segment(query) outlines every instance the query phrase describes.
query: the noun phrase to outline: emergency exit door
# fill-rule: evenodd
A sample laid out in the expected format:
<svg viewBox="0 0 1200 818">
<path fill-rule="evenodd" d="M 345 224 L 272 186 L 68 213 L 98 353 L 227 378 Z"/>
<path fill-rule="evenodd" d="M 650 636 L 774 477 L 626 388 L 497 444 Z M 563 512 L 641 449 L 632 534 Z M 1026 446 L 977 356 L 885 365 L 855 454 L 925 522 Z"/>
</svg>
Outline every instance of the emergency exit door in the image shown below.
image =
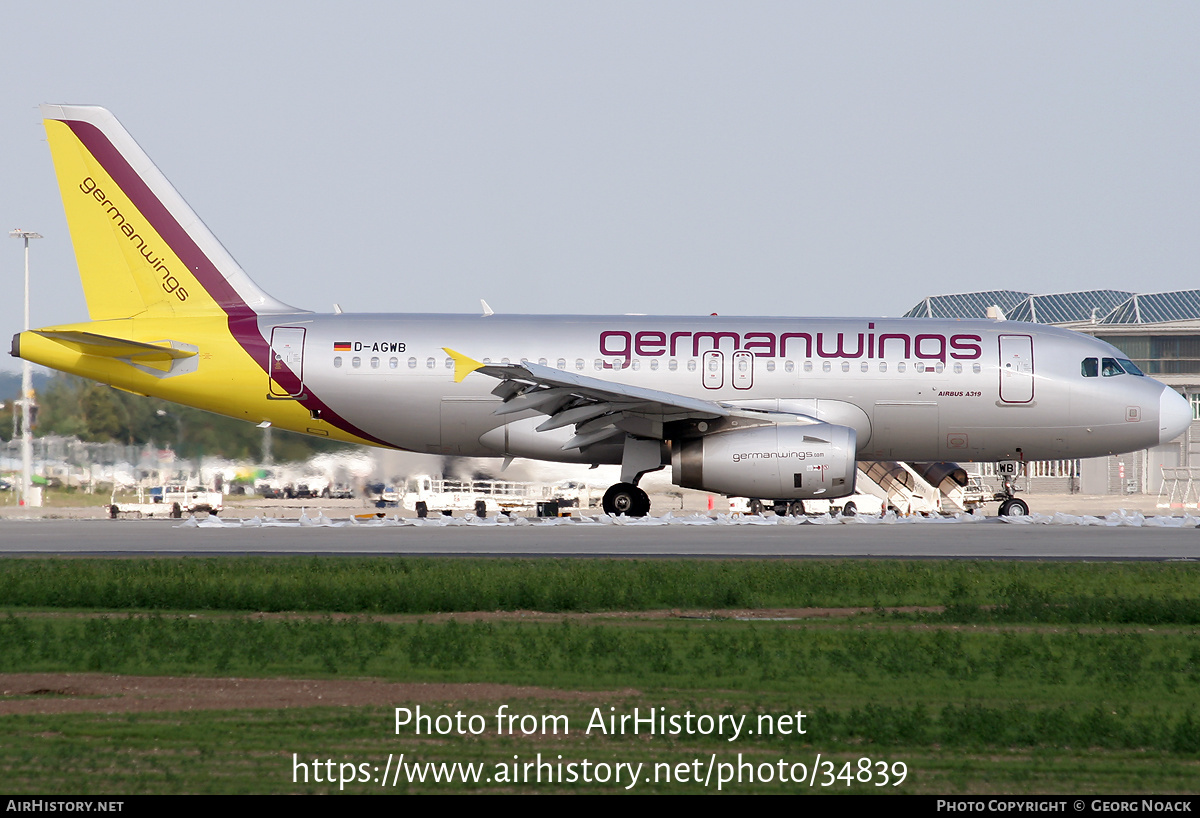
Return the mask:
<svg viewBox="0 0 1200 818">
<path fill-rule="evenodd" d="M 752 352 L 741 350 L 733 352 L 730 361 L 726 360 L 724 353 L 718 350 L 710 350 L 704 353 L 702 360 L 702 370 L 703 385 L 709 389 L 720 389 L 725 385 L 728 365 L 733 367 L 728 379 L 733 388 L 741 390 L 752 389 L 754 377 L 754 356 Z"/>
</svg>

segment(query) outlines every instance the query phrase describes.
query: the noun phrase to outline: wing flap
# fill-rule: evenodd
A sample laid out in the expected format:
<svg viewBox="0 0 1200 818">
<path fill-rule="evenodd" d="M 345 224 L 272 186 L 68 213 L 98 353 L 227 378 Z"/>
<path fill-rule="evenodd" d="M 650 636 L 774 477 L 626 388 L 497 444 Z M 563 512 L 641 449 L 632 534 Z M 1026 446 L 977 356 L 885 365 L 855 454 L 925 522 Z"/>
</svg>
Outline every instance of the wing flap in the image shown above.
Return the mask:
<svg viewBox="0 0 1200 818">
<path fill-rule="evenodd" d="M 784 412 L 735 406 L 726 403 L 591 377 L 526 361 L 514 364 L 485 363 L 448 348 L 442 348 L 454 360 L 456 383 L 475 372 L 495 378 L 501 382 L 491 391 L 504 402 L 494 413 L 501 416 L 526 411 L 538 412 L 549 417 L 535 429 L 541 433 L 573 425 L 576 433 L 563 445 L 563 449 L 582 449 L 621 434 L 636 438 L 665 439 L 667 423 L 695 422 L 704 430 L 704 422 L 729 423 L 734 426 L 773 423 L 814 424 L 820 422 L 816 418 Z"/>
</svg>

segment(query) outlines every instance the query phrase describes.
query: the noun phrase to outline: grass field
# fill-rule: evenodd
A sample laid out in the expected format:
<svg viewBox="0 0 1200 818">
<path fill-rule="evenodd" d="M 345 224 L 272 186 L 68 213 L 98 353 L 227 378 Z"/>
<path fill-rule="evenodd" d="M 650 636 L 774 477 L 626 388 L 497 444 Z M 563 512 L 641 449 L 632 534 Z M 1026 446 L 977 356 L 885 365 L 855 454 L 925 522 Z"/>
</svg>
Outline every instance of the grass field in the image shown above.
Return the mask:
<svg viewBox="0 0 1200 818">
<path fill-rule="evenodd" d="M 419 701 L 445 730 L 395 726 L 395 708 L 415 708 L 405 699 L 357 706 L 105 713 L 105 699 L 84 711 L 0 715 L 0 767 L 12 792 L 132 793 L 137 792 L 626 791 L 631 765 L 641 765 L 633 791 L 744 792 L 1105 793 L 1194 792 L 1200 769 L 1200 567 L 1185 563 L 1068 564 L 1059 563 L 330 559 L 10 560 L 0 563 L 0 672 L 383 680 L 408 683 L 492 685 L 491 693 Z M 635 713 L 694 718 L 689 731 L 601 731 L 596 719 Z M 860 613 L 805 619 L 740 621 L 732 611 L 767 608 L 795 617 L 797 608 L 861 608 Z M 500 706 L 532 718 L 563 716 L 525 735 L 495 719 Z M 478 764 L 479 782 L 430 780 L 445 769 L 413 766 L 426 763 Z M 0 696 L 4 707 L 73 698 L 60 690 Z M 674 609 L 716 614 L 690 619 L 661 613 Z M 584 758 L 594 765 L 593 781 L 578 780 Z M 703 715 L 726 729 L 701 733 Z M 558 617 L 524 617 L 528 610 L 562 612 Z M 540 752 L 544 780 L 531 782 Z M 739 717 L 746 729 L 729 739 Z"/>
</svg>

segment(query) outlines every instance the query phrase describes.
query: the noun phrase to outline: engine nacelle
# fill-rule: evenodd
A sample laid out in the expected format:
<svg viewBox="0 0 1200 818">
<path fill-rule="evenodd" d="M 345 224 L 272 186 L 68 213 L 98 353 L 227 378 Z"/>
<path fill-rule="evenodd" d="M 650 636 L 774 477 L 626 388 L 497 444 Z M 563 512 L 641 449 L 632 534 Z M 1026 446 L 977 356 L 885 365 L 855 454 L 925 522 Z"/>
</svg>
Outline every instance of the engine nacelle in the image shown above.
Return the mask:
<svg viewBox="0 0 1200 818">
<path fill-rule="evenodd" d="M 856 432 L 849 427 L 821 423 L 809 425 L 789 424 L 760 426 L 674 441 L 672 445 L 672 480 L 678 486 L 734 496 L 774 499 L 838 498 L 853 493 L 856 473 Z"/>
</svg>

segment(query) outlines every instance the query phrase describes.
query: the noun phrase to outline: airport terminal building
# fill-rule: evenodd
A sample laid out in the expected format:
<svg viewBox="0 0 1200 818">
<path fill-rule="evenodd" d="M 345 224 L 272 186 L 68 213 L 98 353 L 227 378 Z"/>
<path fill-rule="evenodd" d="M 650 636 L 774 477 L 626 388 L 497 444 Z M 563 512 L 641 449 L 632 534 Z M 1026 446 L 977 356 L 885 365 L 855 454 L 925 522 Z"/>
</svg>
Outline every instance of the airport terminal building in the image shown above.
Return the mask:
<svg viewBox="0 0 1200 818">
<path fill-rule="evenodd" d="M 1116 494 L 1134 493 L 1167 494 L 1174 490 L 1180 496 L 1186 489 L 1184 483 L 1193 484 L 1191 503 L 1200 487 L 1200 290 L 1139 294 L 1113 290 L 1096 290 L 1051 294 L 1035 294 L 1005 290 L 929 296 L 905 313 L 905 317 L 960 318 L 988 318 L 989 308 L 996 307 L 1005 320 L 1034 322 L 1067 328 L 1091 335 L 1116 346 L 1144 372 L 1175 389 L 1190 401 L 1193 422 L 1186 432 L 1171 443 L 1148 450 L 1104 458 L 1029 463 L 1029 490 L 1055 493 Z"/>
</svg>

